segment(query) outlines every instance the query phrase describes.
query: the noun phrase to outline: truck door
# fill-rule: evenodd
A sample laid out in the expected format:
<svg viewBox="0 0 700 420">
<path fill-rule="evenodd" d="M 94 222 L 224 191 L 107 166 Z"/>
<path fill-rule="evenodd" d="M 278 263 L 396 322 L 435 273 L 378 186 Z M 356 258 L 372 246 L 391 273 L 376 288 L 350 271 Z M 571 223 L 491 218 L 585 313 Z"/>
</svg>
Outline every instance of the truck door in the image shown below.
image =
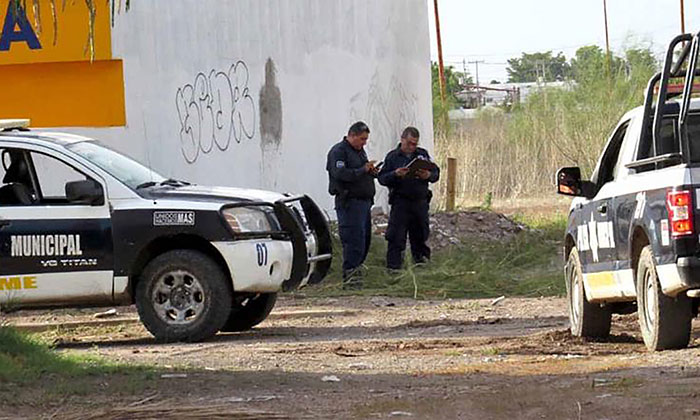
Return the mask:
<svg viewBox="0 0 700 420">
<path fill-rule="evenodd" d="M 608 143 L 592 179 L 596 184 L 598 189 L 595 197 L 584 205 L 581 222 L 577 232 L 580 253 L 584 274 L 584 279 L 589 300 L 600 299 L 621 294 L 615 277 L 615 262 L 617 258 L 616 250 L 617 242 L 615 235 L 616 216 L 613 202 L 614 198 L 619 192 L 615 180 L 618 166 L 622 164 L 620 154 L 627 129 L 629 125 L 629 119 L 619 124 Z"/>
<path fill-rule="evenodd" d="M 100 303 L 112 301 L 113 267 L 110 212 L 103 182 L 88 174 L 89 170 L 34 150 L 14 148 L 0 148 L 2 184 L 0 188 L 0 302 L 8 305 L 80 303 Z M 65 191 L 67 182 L 93 180 L 100 185 L 104 196 L 100 203 L 70 202 Z"/>
</svg>

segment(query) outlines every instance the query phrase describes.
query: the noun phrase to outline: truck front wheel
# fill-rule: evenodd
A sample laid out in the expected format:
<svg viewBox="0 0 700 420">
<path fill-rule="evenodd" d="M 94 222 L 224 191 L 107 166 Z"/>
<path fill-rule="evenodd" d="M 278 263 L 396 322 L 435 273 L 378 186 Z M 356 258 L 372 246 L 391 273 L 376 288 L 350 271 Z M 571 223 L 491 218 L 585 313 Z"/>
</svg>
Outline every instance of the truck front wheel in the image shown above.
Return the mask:
<svg viewBox="0 0 700 420">
<path fill-rule="evenodd" d="M 221 331 L 232 332 L 246 331 L 265 320 L 272 310 L 277 300 L 277 293 L 261 293 L 257 294 L 247 293 L 241 293 L 234 296 L 234 302 L 228 319 Z"/>
<path fill-rule="evenodd" d="M 145 268 L 136 289 L 136 304 L 140 318 L 145 326 L 155 337 L 158 341 L 167 342 L 181 341 L 190 342 L 202 341 L 216 334 L 227 320 L 231 309 L 232 292 L 227 279 L 220 267 L 210 258 L 204 254 L 193 250 L 173 250 L 160 255 L 152 260 Z"/>
<path fill-rule="evenodd" d="M 664 294 L 659 282 L 651 246 L 645 246 L 640 255 L 637 272 L 637 306 L 639 323 L 645 345 L 651 351 L 683 348 L 688 345 L 690 337 L 692 317 L 692 300 L 682 293 L 674 298 Z"/>
<path fill-rule="evenodd" d="M 598 304 L 589 302 L 586 298 L 585 293 L 582 270 L 577 248 L 574 246 L 569 255 L 565 269 L 570 326 L 572 335 L 579 337 L 600 338 L 606 337 L 610 334 L 612 311 L 607 307 L 603 307 Z"/>
</svg>

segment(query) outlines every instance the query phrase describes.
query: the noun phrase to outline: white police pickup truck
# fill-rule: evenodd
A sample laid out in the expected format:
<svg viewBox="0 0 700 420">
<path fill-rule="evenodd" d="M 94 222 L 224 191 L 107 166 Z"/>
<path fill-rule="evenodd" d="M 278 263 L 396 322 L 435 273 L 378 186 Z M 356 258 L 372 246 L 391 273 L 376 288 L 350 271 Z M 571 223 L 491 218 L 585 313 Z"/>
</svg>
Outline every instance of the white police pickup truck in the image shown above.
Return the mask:
<svg viewBox="0 0 700 420">
<path fill-rule="evenodd" d="M 26 120 L 2 120 L 0 127 L 0 305 L 6 308 L 26 308 L 89 305 L 135 304 L 146 328 L 160 341 L 200 341 L 222 331 L 246 330 L 264 320 L 273 308 L 278 292 L 320 282 L 327 274 L 331 261 L 331 241 L 326 217 L 308 196 L 291 197 L 271 192 L 246 189 L 203 187 L 163 177 L 129 158 L 110 149 L 89 138 L 66 134 L 28 131 Z"/>
<path fill-rule="evenodd" d="M 577 196 L 572 202 L 565 238 L 565 271 L 571 331 L 575 336 L 602 337 L 609 335 L 612 313 L 629 313 L 637 310 L 643 339 L 648 349 L 657 350 L 686 347 L 689 343 L 692 318 L 697 316 L 700 299 L 700 101 L 692 99 L 694 77 L 700 75 L 697 68 L 700 35 L 685 34 L 675 38 L 669 46 L 663 69 L 649 81 L 644 105 L 625 114 L 613 131 L 589 181 L 582 180 L 580 168 L 563 168 L 557 174 L 558 193 Z"/>
</svg>

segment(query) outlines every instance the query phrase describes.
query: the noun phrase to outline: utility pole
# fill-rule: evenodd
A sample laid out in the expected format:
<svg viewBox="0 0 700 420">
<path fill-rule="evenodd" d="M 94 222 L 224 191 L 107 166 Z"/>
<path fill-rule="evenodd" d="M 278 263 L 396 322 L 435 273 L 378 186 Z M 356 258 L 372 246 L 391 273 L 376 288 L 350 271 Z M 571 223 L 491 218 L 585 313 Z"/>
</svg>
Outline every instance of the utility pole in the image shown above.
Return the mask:
<svg viewBox="0 0 700 420">
<path fill-rule="evenodd" d="M 473 61 L 470 61 L 469 64 L 475 64 L 476 69 L 475 70 L 476 81 L 478 100 L 478 107 L 481 107 L 481 93 L 479 79 L 479 70 L 478 72 L 479 63 L 484 63 L 484 61 L 482 60 L 477 60 Z"/>
<path fill-rule="evenodd" d="M 681 33 L 685 33 L 685 28 L 684 9 L 684 0 L 680 0 L 680 5 L 681 23 Z"/>
<path fill-rule="evenodd" d="M 611 56 L 609 42 L 608 22 L 607 11 L 607 7 L 606 0 L 603 0 L 604 12 L 605 28 L 606 48 L 607 59 L 606 61 L 608 78 L 611 74 Z"/>
<path fill-rule="evenodd" d="M 442 50 L 441 35 L 439 17 L 438 4 L 438 0 L 434 0 L 434 9 L 436 26 L 436 30 L 438 49 L 439 75 L 441 100 L 444 105 L 446 97 L 445 91 L 446 89 L 446 84 L 444 72 L 444 67 Z"/>
<path fill-rule="evenodd" d="M 547 82 L 546 75 L 546 65 L 547 63 L 543 60 L 538 60 L 535 64 L 536 77 L 538 85 L 541 81 L 542 85 L 546 86 Z"/>
<path fill-rule="evenodd" d="M 467 71 L 466 64 L 466 59 L 463 58 L 463 79 L 462 84 L 464 85 L 468 84 L 466 83 Z"/>
</svg>

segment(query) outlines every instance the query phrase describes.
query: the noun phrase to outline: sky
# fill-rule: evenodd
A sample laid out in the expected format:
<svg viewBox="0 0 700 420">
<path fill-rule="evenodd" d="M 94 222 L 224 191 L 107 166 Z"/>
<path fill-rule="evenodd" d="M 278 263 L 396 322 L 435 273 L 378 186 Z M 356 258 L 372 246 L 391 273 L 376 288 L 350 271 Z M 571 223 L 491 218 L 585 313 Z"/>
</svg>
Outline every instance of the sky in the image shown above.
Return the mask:
<svg viewBox="0 0 700 420">
<path fill-rule="evenodd" d="M 603 0 L 438 0 L 444 63 L 462 72 L 465 60 L 467 70 L 474 78 L 476 65 L 468 61 L 485 61 L 479 64 L 479 82 L 484 85 L 494 79 L 503 82 L 507 81 L 507 59 L 521 56 L 523 52 L 532 53 L 552 50 L 554 55 L 562 51 L 568 60 L 573 57 L 577 48 L 588 45 L 598 45 L 605 49 L 605 32 L 603 8 Z M 681 33 L 680 0 L 607 0 L 607 5 L 610 45 L 612 52 L 621 52 L 627 46 L 651 47 L 658 57 L 662 57 L 668 44 L 674 36 Z M 685 0 L 685 32 L 700 32 L 700 0 Z M 431 60 L 437 61 L 437 48 L 433 0 L 427 0 L 430 19 L 431 47 Z"/>
</svg>

